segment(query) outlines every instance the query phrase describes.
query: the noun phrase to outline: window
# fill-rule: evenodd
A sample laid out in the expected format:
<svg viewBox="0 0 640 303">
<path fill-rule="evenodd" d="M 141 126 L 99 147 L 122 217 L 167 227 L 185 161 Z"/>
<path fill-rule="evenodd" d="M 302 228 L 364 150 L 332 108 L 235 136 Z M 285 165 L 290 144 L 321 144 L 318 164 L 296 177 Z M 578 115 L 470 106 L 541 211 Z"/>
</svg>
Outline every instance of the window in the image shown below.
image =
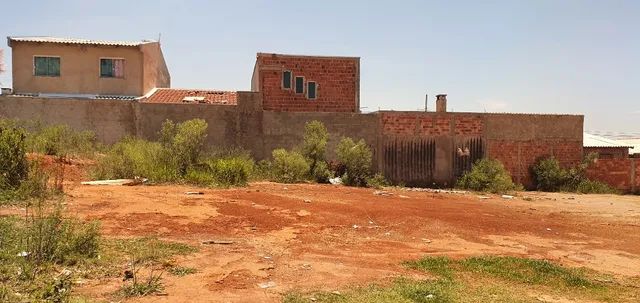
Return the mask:
<svg viewBox="0 0 640 303">
<path fill-rule="evenodd" d="M 283 74 L 282 81 L 282 85 L 283 89 L 291 89 L 292 74 L 291 71 L 284 71 Z"/>
<path fill-rule="evenodd" d="M 36 56 L 34 59 L 34 76 L 43 76 L 60 77 L 60 57 L 51 57 Z"/>
<path fill-rule="evenodd" d="M 295 93 L 301 94 L 304 93 L 304 77 L 295 77 Z"/>
<path fill-rule="evenodd" d="M 124 59 L 100 59 L 100 77 L 107 78 L 124 78 Z"/>
<path fill-rule="evenodd" d="M 317 86 L 316 82 L 310 81 L 307 84 L 307 98 L 310 99 L 316 99 L 317 91 L 316 93 L 317 87 Z"/>
</svg>

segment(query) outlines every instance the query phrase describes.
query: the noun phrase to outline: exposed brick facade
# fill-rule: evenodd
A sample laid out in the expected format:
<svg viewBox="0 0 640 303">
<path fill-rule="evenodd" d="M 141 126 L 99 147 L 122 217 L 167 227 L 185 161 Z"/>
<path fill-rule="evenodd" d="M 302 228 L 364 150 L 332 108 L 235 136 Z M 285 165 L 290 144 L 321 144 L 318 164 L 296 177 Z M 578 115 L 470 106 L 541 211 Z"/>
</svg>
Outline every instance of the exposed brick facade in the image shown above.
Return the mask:
<svg viewBox="0 0 640 303">
<path fill-rule="evenodd" d="M 359 58 L 349 57 L 330 57 L 302 56 L 271 54 L 258 54 L 252 81 L 252 91 L 258 91 L 263 94 L 263 110 L 276 111 L 323 112 L 359 112 Z M 308 99 L 307 94 L 307 84 L 310 80 L 317 83 L 317 95 L 315 99 Z M 283 87 L 283 75 L 284 71 L 292 71 L 292 86 L 288 89 Z M 304 77 L 304 93 L 295 93 L 295 77 Z"/>
<path fill-rule="evenodd" d="M 627 192 L 637 192 L 640 188 L 640 159 L 628 158 L 624 158 L 620 159 L 599 159 L 587 169 L 587 176 L 591 179 L 602 181 L 617 189 Z"/>
<path fill-rule="evenodd" d="M 450 134 L 461 135 L 481 136 L 483 133 L 483 121 L 481 115 L 467 114 L 457 115 L 453 113 L 433 114 L 427 114 L 416 112 L 384 112 L 381 116 L 381 126 L 384 135 L 412 135 L 427 136 L 450 135 Z"/>
<path fill-rule="evenodd" d="M 536 140 L 525 141 L 503 140 L 491 140 L 486 144 L 491 158 L 499 160 L 511 174 L 515 182 L 522 183 L 526 187 L 531 188 L 534 184 L 531 174 L 531 167 L 540 159 L 549 156 L 553 156 L 558 159 L 561 165 L 566 168 L 577 165 L 581 162 L 582 156 L 582 141 Z"/>
<path fill-rule="evenodd" d="M 594 152 L 599 154 L 599 159 L 612 159 L 610 158 L 619 159 L 629 158 L 629 147 L 584 147 L 584 156 Z"/>
</svg>

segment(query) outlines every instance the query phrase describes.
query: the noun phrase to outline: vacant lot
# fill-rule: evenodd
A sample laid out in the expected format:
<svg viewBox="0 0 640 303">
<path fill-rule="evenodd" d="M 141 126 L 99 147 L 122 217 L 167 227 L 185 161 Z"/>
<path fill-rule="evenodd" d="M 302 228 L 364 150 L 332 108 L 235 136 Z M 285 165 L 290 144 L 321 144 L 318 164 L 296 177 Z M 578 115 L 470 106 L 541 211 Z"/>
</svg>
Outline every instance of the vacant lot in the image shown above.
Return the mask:
<svg viewBox="0 0 640 303">
<path fill-rule="evenodd" d="M 376 190 L 327 185 L 299 184 L 252 183 L 248 188 L 204 189 L 185 186 L 85 186 L 78 184 L 83 178 L 82 168 L 69 169 L 66 187 L 66 212 L 84 219 L 99 219 L 104 237 L 127 237 L 156 236 L 161 239 L 181 242 L 198 247 L 198 252 L 177 258 L 174 262 L 190 271 L 185 275 L 163 275 L 165 289 L 163 295 L 129 299 L 133 302 L 279 302 L 287 294 L 320 291 L 341 291 L 374 283 L 389 283 L 398 277 L 425 279 L 434 277 L 427 272 L 406 268 L 401 262 L 429 256 L 447 255 L 455 260 L 478 255 L 507 255 L 549 260 L 567 267 L 582 267 L 599 272 L 610 279 L 637 281 L 640 274 L 640 196 L 631 196 L 522 193 L 514 199 L 474 194 L 421 192 L 398 189 Z M 83 281 L 75 290 L 88 297 L 105 300 L 122 285 L 122 277 Z M 526 295 L 536 300 L 551 302 L 573 302 L 559 293 L 537 293 L 535 289 Z M 3 214 L 20 214 L 20 208 L 0 208 Z M 226 244 L 201 244 L 209 240 L 219 240 Z M 185 195 L 189 191 L 201 191 L 203 195 Z M 629 297 L 629 303 L 639 298 Z"/>
</svg>

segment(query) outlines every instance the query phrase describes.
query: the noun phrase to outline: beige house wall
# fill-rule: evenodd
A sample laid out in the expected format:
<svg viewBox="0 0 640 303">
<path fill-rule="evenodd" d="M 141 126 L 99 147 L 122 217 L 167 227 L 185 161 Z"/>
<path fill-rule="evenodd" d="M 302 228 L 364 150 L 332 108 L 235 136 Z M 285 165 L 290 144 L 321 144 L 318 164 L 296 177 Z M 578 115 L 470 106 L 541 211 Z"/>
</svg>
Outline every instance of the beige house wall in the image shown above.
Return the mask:
<svg viewBox="0 0 640 303">
<path fill-rule="evenodd" d="M 142 96 L 151 89 L 155 87 L 169 87 L 170 77 L 158 43 L 148 43 L 141 46 L 104 46 L 48 43 L 20 42 L 14 41 L 11 45 L 12 49 L 12 66 L 13 88 L 15 93 L 84 94 Z M 34 76 L 34 56 L 55 56 L 60 57 L 60 77 Z M 100 78 L 100 58 L 116 58 L 125 60 L 124 78 Z"/>
</svg>

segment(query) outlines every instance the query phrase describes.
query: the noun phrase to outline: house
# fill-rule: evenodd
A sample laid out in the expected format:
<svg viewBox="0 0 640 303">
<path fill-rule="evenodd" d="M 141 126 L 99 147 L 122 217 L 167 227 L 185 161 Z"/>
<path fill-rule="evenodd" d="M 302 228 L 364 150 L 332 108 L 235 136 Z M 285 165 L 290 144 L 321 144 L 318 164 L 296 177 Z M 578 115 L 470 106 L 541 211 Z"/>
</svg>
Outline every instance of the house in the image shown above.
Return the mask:
<svg viewBox="0 0 640 303">
<path fill-rule="evenodd" d="M 267 53 L 258 53 L 254 68 L 251 85 L 251 91 L 261 93 L 263 100 L 263 109 L 269 111 L 329 112 L 359 112 L 360 106 L 359 88 L 360 84 L 360 57 L 310 56 L 290 55 Z"/>
<path fill-rule="evenodd" d="M 170 75 L 163 56 L 159 42 L 148 40 L 134 42 L 75 39 L 47 37 L 8 37 L 8 46 L 12 48 L 12 63 L 13 93 L 19 95 L 27 95 L 45 97 L 50 96 L 84 97 L 119 96 L 140 97 L 155 88 L 170 87 Z"/>
<path fill-rule="evenodd" d="M 609 159 L 623 159 L 629 157 L 629 149 L 633 149 L 635 147 L 633 145 L 620 141 L 609 139 L 604 137 L 591 134 L 585 132 L 583 135 L 583 152 L 585 156 L 591 153 L 598 153 L 598 158 Z"/>
<path fill-rule="evenodd" d="M 163 88 L 156 88 L 149 92 L 147 95 L 140 99 L 140 102 L 153 103 L 167 103 L 206 104 L 229 105 L 237 105 L 237 97 L 238 93 L 234 91 L 206 90 L 200 89 L 185 89 Z"/>
</svg>

